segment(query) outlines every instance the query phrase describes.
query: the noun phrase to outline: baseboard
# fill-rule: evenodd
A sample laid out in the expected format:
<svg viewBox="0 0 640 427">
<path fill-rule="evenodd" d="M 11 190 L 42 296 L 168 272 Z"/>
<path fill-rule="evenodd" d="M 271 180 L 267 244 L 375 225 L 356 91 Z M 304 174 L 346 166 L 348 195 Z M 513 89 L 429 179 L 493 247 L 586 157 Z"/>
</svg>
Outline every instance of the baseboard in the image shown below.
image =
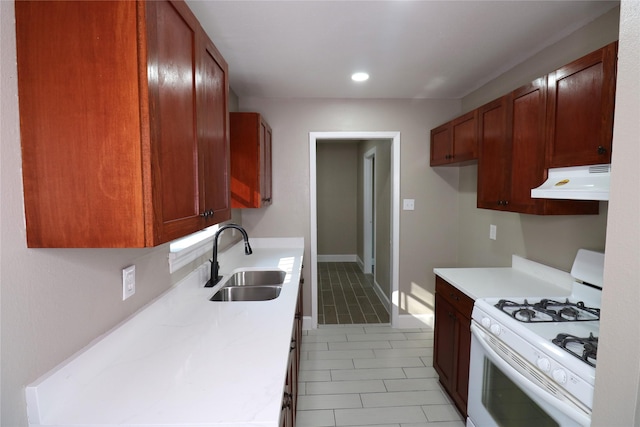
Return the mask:
<svg viewBox="0 0 640 427">
<path fill-rule="evenodd" d="M 378 297 L 384 306 L 388 313 L 391 313 L 391 304 L 389 298 L 384 292 L 374 277 L 374 285 L 373 287 Z"/>
<path fill-rule="evenodd" d="M 317 261 L 320 262 L 357 262 L 357 255 L 353 254 L 339 254 L 337 255 L 317 255 Z"/>
</svg>

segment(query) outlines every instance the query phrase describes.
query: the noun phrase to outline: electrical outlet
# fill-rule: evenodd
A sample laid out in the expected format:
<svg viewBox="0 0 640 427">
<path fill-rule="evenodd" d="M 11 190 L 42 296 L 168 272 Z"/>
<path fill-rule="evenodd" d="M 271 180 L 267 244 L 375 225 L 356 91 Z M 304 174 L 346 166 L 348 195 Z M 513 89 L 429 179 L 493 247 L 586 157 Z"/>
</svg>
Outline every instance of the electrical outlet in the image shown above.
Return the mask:
<svg viewBox="0 0 640 427">
<path fill-rule="evenodd" d="M 123 301 L 135 294 L 135 265 L 132 265 L 123 269 L 122 270 L 122 281 Z"/>
<path fill-rule="evenodd" d="M 492 224 L 490 226 L 490 236 L 489 236 L 491 240 L 496 240 L 497 226 Z"/>
<path fill-rule="evenodd" d="M 415 208 L 415 200 L 413 199 L 403 199 L 403 210 L 414 210 Z"/>
</svg>

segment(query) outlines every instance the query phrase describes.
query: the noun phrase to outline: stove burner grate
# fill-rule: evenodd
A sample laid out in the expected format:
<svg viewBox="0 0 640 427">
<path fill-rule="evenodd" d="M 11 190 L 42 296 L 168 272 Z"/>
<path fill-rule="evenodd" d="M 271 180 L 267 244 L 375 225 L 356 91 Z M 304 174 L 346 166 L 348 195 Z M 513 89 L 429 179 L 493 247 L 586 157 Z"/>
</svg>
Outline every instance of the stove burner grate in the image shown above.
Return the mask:
<svg viewBox="0 0 640 427">
<path fill-rule="evenodd" d="M 588 307 L 581 301 L 574 303 L 567 300 L 563 302 L 547 299 L 543 299 L 535 303 L 530 303 L 525 299 L 523 303 L 518 303 L 503 299 L 494 306 L 519 321 L 528 323 L 535 322 L 554 322 L 599 320 L 600 312 L 599 308 Z"/>
<path fill-rule="evenodd" d="M 590 333 L 589 337 L 583 338 L 577 337 L 573 335 L 561 333 L 557 335 L 558 336 L 551 341 L 556 345 L 593 367 L 596 366 L 598 338 L 594 337 L 592 333 Z"/>
</svg>

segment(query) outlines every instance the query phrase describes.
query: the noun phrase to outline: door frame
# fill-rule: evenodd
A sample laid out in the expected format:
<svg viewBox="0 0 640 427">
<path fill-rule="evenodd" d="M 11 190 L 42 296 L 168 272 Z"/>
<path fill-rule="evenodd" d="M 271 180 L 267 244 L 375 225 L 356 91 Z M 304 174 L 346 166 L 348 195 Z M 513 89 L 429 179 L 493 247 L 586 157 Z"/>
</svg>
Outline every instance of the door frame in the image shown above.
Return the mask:
<svg viewBox="0 0 640 427">
<path fill-rule="evenodd" d="M 317 176 L 316 153 L 318 140 L 391 140 L 391 169 L 390 174 L 392 178 L 391 211 L 391 263 L 390 267 L 391 291 L 391 328 L 398 324 L 399 312 L 399 239 L 400 197 L 400 131 L 379 132 L 375 131 L 342 131 L 340 132 L 309 132 L 310 204 L 310 236 L 311 266 L 311 328 L 316 329 L 318 325 L 318 306 L 317 247 Z"/>
<path fill-rule="evenodd" d="M 363 273 L 370 274 L 374 271 L 373 266 L 375 262 L 375 209 L 374 204 L 376 203 L 375 192 L 375 181 L 374 170 L 375 164 L 376 148 L 374 147 L 365 153 L 363 157 L 364 175 L 364 186 L 363 191 L 364 201 L 363 212 L 364 216 L 363 221 L 363 235 L 364 239 L 363 249 L 364 253 L 363 266 Z"/>
</svg>

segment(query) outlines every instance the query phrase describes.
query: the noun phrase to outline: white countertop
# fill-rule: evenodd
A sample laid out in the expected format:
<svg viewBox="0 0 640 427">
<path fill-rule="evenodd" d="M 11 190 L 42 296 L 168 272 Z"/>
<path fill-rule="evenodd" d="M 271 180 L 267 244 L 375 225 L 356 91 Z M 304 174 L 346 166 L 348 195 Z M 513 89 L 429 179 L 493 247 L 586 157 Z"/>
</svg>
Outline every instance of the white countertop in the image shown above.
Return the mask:
<svg viewBox="0 0 640 427">
<path fill-rule="evenodd" d="M 570 274 L 514 255 L 512 259 L 512 267 L 498 268 L 434 268 L 434 273 L 444 279 L 474 300 L 479 298 L 496 297 L 504 298 L 515 297 L 539 297 L 543 298 L 567 296 L 571 294 L 573 280 Z"/>
<path fill-rule="evenodd" d="M 208 299 L 223 285 L 224 279 L 214 288 L 203 288 L 208 262 L 141 311 L 68 361 L 29 386 L 26 391 L 30 425 L 63 426 L 234 426 L 278 427 L 279 423 L 304 247 L 303 238 L 288 239 L 250 239 L 254 254 L 245 257 L 242 241 L 220 255 L 221 274 L 226 276 L 239 268 L 278 268 L 287 272 L 281 293 L 277 299 L 260 302 L 213 302 Z"/>
</svg>

